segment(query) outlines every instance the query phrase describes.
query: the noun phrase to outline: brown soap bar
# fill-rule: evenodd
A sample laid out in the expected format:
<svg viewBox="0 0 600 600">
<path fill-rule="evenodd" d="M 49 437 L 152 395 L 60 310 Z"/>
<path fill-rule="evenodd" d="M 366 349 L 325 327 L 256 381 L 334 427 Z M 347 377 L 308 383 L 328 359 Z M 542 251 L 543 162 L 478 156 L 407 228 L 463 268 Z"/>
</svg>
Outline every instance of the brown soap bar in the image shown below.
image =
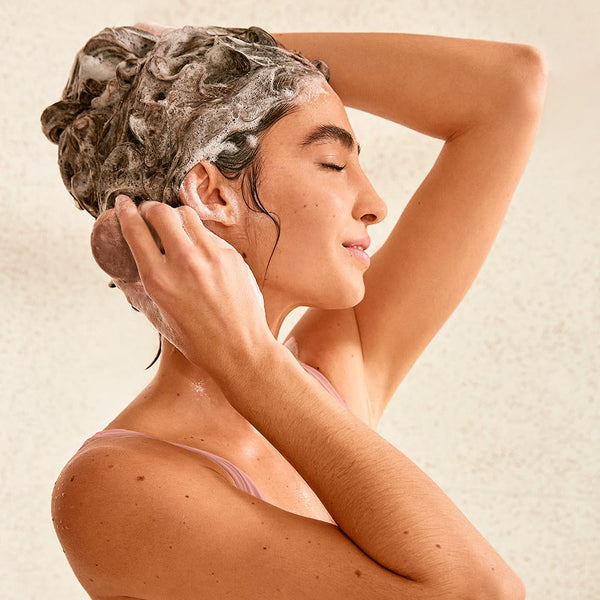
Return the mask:
<svg viewBox="0 0 600 600">
<path fill-rule="evenodd" d="M 135 261 L 127 243 L 122 234 L 119 222 L 114 209 L 109 209 L 102 213 L 95 222 L 91 235 L 91 247 L 94 258 L 101 269 L 114 279 L 121 280 L 125 282 L 133 282 L 139 280 L 139 275 Z"/>
</svg>

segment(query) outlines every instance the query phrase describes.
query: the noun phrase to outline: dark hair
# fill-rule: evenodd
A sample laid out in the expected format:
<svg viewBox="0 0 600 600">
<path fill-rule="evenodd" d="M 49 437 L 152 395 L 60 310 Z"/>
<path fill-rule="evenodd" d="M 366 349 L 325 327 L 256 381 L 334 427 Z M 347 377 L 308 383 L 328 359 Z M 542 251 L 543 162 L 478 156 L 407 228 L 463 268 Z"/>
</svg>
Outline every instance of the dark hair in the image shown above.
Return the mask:
<svg viewBox="0 0 600 600">
<path fill-rule="evenodd" d="M 302 82 L 310 78 L 328 78 L 327 68 L 319 61 L 312 62 L 283 48 L 265 31 L 257 27 L 246 29 L 210 27 L 198 28 L 186 27 L 172 31 L 160 38 L 134 28 L 122 27 L 105 29 L 89 40 L 77 56 L 61 100 L 47 108 L 41 116 L 43 130 L 47 137 L 59 146 L 59 164 L 63 181 L 79 207 L 95 217 L 112 206 L 118 193 L 125 193 L 138 202 L 151 199 L 178 206 L 178 188 L 189 170 L 201 160 L 209 160 L 232 179 L 253 163 L 258 151 L 258 135 L 292 110 Z"/>
</svg>

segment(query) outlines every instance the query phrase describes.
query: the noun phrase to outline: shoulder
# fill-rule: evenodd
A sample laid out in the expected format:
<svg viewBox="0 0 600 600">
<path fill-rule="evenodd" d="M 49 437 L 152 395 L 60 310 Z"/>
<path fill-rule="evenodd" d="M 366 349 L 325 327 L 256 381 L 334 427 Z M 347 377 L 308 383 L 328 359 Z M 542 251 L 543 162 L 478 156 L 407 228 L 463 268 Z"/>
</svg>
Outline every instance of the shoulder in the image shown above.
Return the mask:
<svg viewBox="0 0 600 600">
<path fill-rule="evenodd" d="M 136 437 L 124 437 L 115 439 L 99 439 L 82 448 L 64 467 L 55 484 L 52 497 L 52 518 L 57 535 L 71 566 L 88 592 L 103 595 L 111 595 L 111 586 L 130 577 L 130 569 L 143 570 L 143 564 L 155 550 L 151 546 L 158 541 L 150 535 L 152 528 L 162 529 L 168 521 L 170 529 L 185 526 L 184 508 L 188 500 L 201 494 L 210 498 L 211 491 L 234 486 L 228 475 L 207 458 L 155 439 Z M 141 555 L 139 544 L 143 539 L 145 548 Z M 173 522 L 173 513 L 181 516 L 178 522 Z"/>
<path fill-rule="evenodd" d="M 284 343 L 296 356 L 301 361 L 315 368 L 327 378 L 352 412 L 364 422 L 373 427 L 375 426 L 371 413 L 371 392 L 369 388 L 369 382 L 363 359 L 361 342 L 353 309 L 331 310 L 309 308 L 290 332 Z"/>
</svg>

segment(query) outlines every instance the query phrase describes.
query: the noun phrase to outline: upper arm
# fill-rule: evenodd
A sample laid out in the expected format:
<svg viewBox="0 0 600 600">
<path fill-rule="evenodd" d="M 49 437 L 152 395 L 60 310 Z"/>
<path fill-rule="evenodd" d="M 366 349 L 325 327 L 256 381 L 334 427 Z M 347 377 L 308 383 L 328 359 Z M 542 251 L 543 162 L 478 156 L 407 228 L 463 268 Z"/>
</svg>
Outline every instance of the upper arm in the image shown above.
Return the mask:
<svg viewBox="0 0 600 600">
<path fill-rule="evenodd" d="M 480 269 L 493 244 L 530 153 L 538 123 L 541 103 L 536 93 L 528 93 L 486 116 L 466 130 L 446 141 L 436 162 L 406 207 L 386 242 L 372 258 L 370 267 L 364 276 L 366 292 L 363 300 L 354 309 L 372 401 L 378 403 L 374 410 L 379 416 L 390 397 L 416 360 L 465 295 Z"/>
<path fill-rule="evenodd" d="M 347 538 L 336 526 L 290 513 L 238 490 L 213 469 L 200 467 L 197 461 L 187 463 L 184 453 L 170 460 L 149 446 L 119 455 L 119 451 L 103 449 L 89 455 L 84 465 L 72 464 L 62 477 L 61 493 L 53 511 L 63 530 L 58 532 L 73 568 L 88 591 L 104 596 L 127 596 L 161 600 L 197 600 L 201 598 L 284 598 L 291 600 L 302 598 L 377 599 L 428 598 L 421 585 L 396 575 L 374 562 Z"/>
</svg>

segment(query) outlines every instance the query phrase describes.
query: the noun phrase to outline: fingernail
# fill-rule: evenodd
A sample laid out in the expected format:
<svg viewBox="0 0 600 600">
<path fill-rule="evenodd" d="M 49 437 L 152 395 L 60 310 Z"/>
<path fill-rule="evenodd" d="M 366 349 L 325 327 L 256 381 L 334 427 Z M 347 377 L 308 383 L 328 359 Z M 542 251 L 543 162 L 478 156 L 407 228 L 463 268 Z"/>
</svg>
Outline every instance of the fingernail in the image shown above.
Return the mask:
<svg viewBox="0 0 600 600">
<path fill-rule="evenodd" d="M 119 195 L 118 195 L 115 201 L 115 209 L 118 209 L 122 207 L 129 199 L 128 197 L 122 194 L 121 194 Z"/>
</svg>

